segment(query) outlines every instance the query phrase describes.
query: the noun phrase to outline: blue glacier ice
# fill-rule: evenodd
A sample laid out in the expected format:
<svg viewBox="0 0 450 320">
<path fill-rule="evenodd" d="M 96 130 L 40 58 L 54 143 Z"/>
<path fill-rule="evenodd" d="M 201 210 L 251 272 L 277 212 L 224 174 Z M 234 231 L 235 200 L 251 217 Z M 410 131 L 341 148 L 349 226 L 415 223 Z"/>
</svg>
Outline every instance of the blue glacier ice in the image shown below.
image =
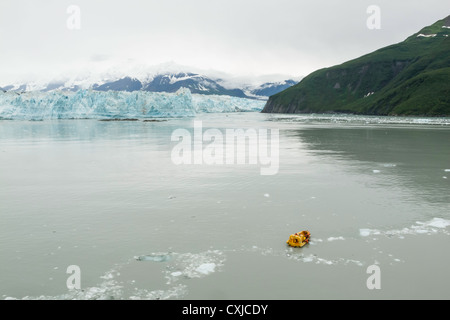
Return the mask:
<svg viewBox="0 0 450 320">
<path fill-rule="evenodd" d="M 175 93 L 157 93 L 137 91 L 133 92 L 111 91 L 103 92 L 88 90 L 81 90 L 73 93 L 60 91 L 48 92 L 27 92 L 19 94 L 14 92 L 0 92 L 0 119 L 19 120 L 77 119 L 115 119 L 134 118 L 138 119 L 153 118 L 194 117 L 198 113 L 246 112 L 255 111 L 261 111 L 266 101 L 253 100 L 228 96 L 217 96 L 193 94 L 187 88 L 182 88 Z"/>
</svg>

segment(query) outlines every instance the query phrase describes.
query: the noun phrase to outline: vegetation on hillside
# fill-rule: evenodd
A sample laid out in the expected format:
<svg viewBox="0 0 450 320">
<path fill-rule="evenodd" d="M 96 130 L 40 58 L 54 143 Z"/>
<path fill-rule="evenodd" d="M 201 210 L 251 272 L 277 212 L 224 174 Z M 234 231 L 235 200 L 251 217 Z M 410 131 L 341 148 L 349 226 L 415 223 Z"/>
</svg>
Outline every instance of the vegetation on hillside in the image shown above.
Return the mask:
<svg viewBox="0 0 450 320">
<path fill-rule="evenodd" d="M 450 16 L 430 26 L 424 28 L 401 43 L 389 46 L 340 65 L 315 71 L 304 79 L 298 84 L 282 92 L 270 97 L 263 111 L 267 113 L 331 113 L 335 112 L 376 115 L 410 115 L 433 116 L 450 116 L 450 28 L 443 28 L 450 25 Z"/>
</svg>

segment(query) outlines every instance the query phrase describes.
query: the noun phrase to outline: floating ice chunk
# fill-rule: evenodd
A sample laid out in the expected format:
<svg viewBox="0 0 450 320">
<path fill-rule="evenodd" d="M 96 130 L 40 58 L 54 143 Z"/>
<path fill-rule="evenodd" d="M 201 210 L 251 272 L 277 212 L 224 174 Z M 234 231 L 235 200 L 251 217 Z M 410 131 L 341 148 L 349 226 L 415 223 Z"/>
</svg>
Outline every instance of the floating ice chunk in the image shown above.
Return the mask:
<svg viewBox="0 0 450 320">
<path fill-rule="evenodd" d="M 319 258 L 317 262 L 316 263 L 318 264 L 323 263 L 329 265 L 335 264 L 333 262 L 333 261 L 322 259 Z"/>
<path fill-rule="evenodd" d="M 371 235 L 374 231 L 370 229 L 360 229 L 360 235 L 363 237 L 367 237 Z"/>
<path fill-rule="evenodd" d="M 314 238 L 310 240 L 309 244 L 311 245 L 315 245 L 320 242 L 323 242 L 323 240 L 319 238 Z"/>
<path fill-rule="evenodd" d="M 214 263 L 207 263 L 200 265 L 197 269 L 196 267 L 196 271 L 202 274 L 204 274 L 206 275 L 214 272 L 216 267 L 216 264 Z"/>
<path fill-rule="evenodd" d="M 327 241 L 332 242 L 332 241 L 345 240 L 345 238 L 341 236 L 339 237 L 329 237 L 327 240 Z"/>
<path fill-rule="evenodd" d="M 329 260 L 317 257 L 317 255 L 313 254 L 312 254 L 308 256 L 299 255 L 301 256 L 295 255 L 288 256 L 291 258 L 289 259 L 292 259 L 306 263 L 310 263 L 312 262 L 318 264 L 332 265 L 337 263 L 338 261 Z"/>
<path fill-rule="evenodd" d="M 349 259 L 346 261 L 346 264 L 353 263 L 357 265 L 358 266 L 363 266 L 363 263 L 361 261 Z"/>
<path fill-rule="evenodd" d="M 134 295 L 129 298 L 131 300 L 160 300 L 175 299 L 179 299 L 187 294 L 187 287 L 184 285 L 179 285 L 167 290 L 158 290 L 152 291 L 145 289 L 134 289 Z"/>
<path fill-rule="evenodd" d="M 101 282 L 92 287 L 87 287 L 82 290 L 70 290 L 67 292 L 59 295 L 49 296 L 27 296 L 18 299 L 23 300 L 110 300 L 114 299 L 137 300 L 156 300 L 179 299 L 187 294 L 187 287 L 184 285 L 179 285 L 169 288 L 166 290 L 157 290 L 153 291 L 148 289 L 140 289 L 134 288 L 126 289 L 129 284 L 120 279 L 118 279 L 114 276 L 119 276 L 121 268 L 125 267 L 130 264 L 127 261 L 126 263 L 117 265 L 112 269 L 108 271 L 101 278 Z M 11 299 L 18 300 L 17 298 L 9 297 L 5 295 L 6 299 Z M 133 279 L 131 283 L 135 282 Z"/>
<path fill-rule="evenodd" d="M 172 256 L 171 254 L 165 253 L 167 254 L 161 253 L 163 254 L 159 253 L 157 254 L 143 255 L 141 256 L 135 257 L 136 260 L 141 261 L 164 262 L 171 260 Z"/>
<path fill-rule="evenodd" d="M 182 275 L 183 273 L 179 271 L 175 272 L 173 272 L 172 271 L 171 276 L 177 277 Z"/>
<path fill-rule="evenodd" d="M 422 226 L 427 226 L 439 228 L 445 228 L 449 226 L 450 226 L 450 221 L 440 218 L 435 218 L 431 220 L 431 221 L 423 223 L 424 222 L 416 222 L 419 224 L 424 225 Z"/>
<path fill-rule="evenodd" d="M 108 272 L 106 273 L 102 276 L 100 277 L 101 279 L 110 280 L 114 278 L 114 276 L 113 272 Z"/>
<path fill-rule="evenodd" d="M 182 254 L 177 254 L 174 258 L 173 263 L 172 261 L 170 271 L 165 272 L 168 285 L 174 282 L 180 281 L 182 275 L 184 279 L 201 278 L 217 271 L 217 270 L 224 265 L 225 257 L 221 251 L 215 250 L 213 251 L 208 251 L 197 254 L 188 253 Z"/>
<path fill-rule="evenodd" d="M 408 228 L 393 230 L 384 231 L 369 229 L 360 229 L 360 234 L 363 238 L 371 235 L 375 235 L 396 236 L 401 239 L 404 239 L 403 235 L 433 234 L 438 232 L 442 232 L 446 234 L 450 234 L 446 229 L 450 225 L 450 221 L 440 218 L 433 218 L 432 220 L 425 222 L 416 222 L 416 224 Z"/>
<path fill-rule="evenodd" d="M 287 252 L 286 256 L 291 260 L 300 261 L 298 262 L 307 263 L 311 263 L 329 265 L 333 265 L 342 264 L 347 265 L 351 263 L 355 264 L 359 266 L 363 266 L 363 263 L 359 261 L 350 259 L 341 258 L 333 260 L 318 257 L 316 254 L 310 254 L 306 256 L 303 254 L 294 254 L 295 250 L 287 250 Z M 271 253 L 275 255 L 277 254 L 275 253 Z"/>
<path fill-rule="evenodd" d="M 382 172 L 379 170 L 373 170 L 373 174 L 374 172 L 376 174 Z"/>
<path fill-rule="evenodd" d="M 450 169 L 446 169 L 443 171 L 447 172 L 450 172 Z"/>
<path fill-rule="evenodd" d="M 269 198 L 270 196 L 271 195 L 267 193 L 263 195 L 265 196 L 263 197 Z"/>
</svg>

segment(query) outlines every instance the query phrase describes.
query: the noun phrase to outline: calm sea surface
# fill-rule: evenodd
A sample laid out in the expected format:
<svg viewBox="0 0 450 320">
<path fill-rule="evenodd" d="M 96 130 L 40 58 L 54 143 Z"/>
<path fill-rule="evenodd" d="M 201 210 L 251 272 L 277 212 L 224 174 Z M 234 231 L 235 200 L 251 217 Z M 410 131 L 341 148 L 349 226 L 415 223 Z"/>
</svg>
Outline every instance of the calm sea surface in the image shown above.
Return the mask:
<svg viewBox="0 0 450 320">
<path fill-rule="evenodd" d="M 172 151 L 178 142 L 170 141 L 175 129 L 185 129 L 193 133 L 194 119 L 173 119 L 163 122 L 103 122 L 94 120 L 32 121 L 0 121 L 0 299 L 35 299 L 372 299 L 450 299 L 450 119 L 388 118 L 350 116 L 288 115 L 271 115 L 250 113 L 200 115 L 194 120 L 202 122 L 203 128 L 225 133 L 227 129 L 279 129 L 279 169 L 276 175 L 261 175 L 262 164 L 232 165 L 174 165 Z M 289 234 L 308 229 L 312 233 L 311 243 L 300 250 L 285 246 Z M 74 265 L 81 269 L 81 290 L 69 290 L 66 284 L 68 277 L 67 268 Z M 373 265 L 379 266 L 381 290 L 369 290 L 367 269 Z"/>
</svg>

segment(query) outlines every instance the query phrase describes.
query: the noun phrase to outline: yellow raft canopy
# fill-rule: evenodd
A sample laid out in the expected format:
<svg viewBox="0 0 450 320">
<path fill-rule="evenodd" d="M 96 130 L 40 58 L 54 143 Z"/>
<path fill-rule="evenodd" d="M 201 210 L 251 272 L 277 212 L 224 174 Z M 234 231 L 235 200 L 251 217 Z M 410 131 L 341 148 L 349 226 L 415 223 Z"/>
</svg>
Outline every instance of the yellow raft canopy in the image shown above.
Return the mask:
<svg viewBox="0 0 450 320">
<path fill-rule="evenodd" d="M 288 241 L 287 242 L 288 245 L 292 247 L 302 247 L 308 243 L 309 243 L 310 236 L 310 232 L 308 231 L 301 231 L 290 236 Z"/>
</svg>

